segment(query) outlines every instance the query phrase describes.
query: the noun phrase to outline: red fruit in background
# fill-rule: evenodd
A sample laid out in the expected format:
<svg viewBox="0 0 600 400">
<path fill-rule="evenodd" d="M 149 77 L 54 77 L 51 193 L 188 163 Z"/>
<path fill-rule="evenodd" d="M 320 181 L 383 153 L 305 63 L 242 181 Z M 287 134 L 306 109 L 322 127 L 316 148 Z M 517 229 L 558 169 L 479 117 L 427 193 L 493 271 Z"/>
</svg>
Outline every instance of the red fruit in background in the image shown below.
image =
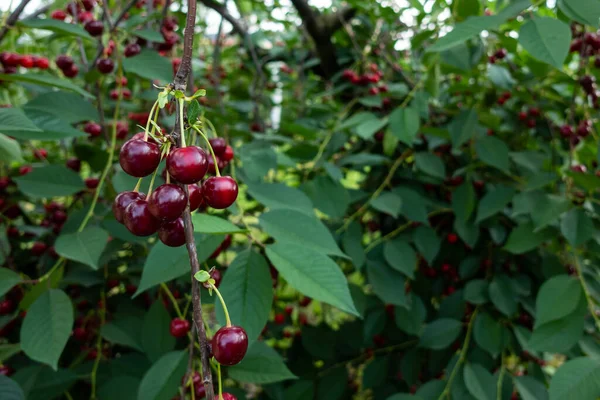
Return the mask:
<svg viewBox="0 0 600 400">
<path fill-rule="evenodd" d="M 224 162 L 228 162 L 232 160 L 234 157 L 234 151 L 232 147 L 228 145 L 227 145 L 221 157 L 221 158 Z"/>
<path fill-rule="evenodd" d="M 379 93 L 379 89 L 376 87 L 371 87 L 368 92 L 371 95 L 377 95 Z"/>
<path fill-rule="evenodd" d="M 19 54 L 15 53 L 4 52 L 1 56 L 0 60 L 4 67 L 16 67 L 20 65 L 21 56 Z"/>
<path fill-rule="evenodd" d="M 155 171 L 160 162 L 160 152 L 159 148 L 156 144 L 137 139 L 131 139 L 122 145 L 119 157 L 120 164 L 124 171 L 130 175 L 136 177 L 143 177 L 149 175 Z"/>
<path fill-rule="evenodd" d="M 88 11 L 85 11 L 78 14 L 78 20 L 79 22 L 84 24 L 89 21 L 91 21 L 95 18 L 94 17 L 92 13 Z"/>
<path fill-rule="evenodd" d="M 33 171 L 33 167 L 28 165 L 24 165 L 26 166 L 21 166 L 19 169 L 19 175 L 23 176 Z"/>
<path fill-rule="evenodd" d="M 264 132 L 264 129 L 262 125 L 258 122 L 252 122 L 254 123 L 250 124 L 250 127 L 249 127 L 252 132 Z"/>
<path fill-rule="evenodd" d="M 117 195 L 114 201 L 112 206 L 112 210 L 116 220 L 121 223 L 124 223 L 125 210 L 129 204 L 135 200 L 143 200 L 147 197 L 143 193 L 130 191 L 126 191 L 121 193 Z"/>
<path fill-rule="evenodd" d="M 530 116 L 534 117 L 538 117 L 542 114 L 541 113 L 540 109 L 536 107 L 531 107 L 528 112 Z"/>
<path fill-rule="evenodd" d="M 214 357 L 220 364 L 228 366 L 235 365 L 242 361 L 246 353 L 248 346 L 248 338 L 244 328 L 237 326 L 226 326 L 221 328 L 216 332 L 211 341 Z"/>
<path fill-rule="evenodd" d="M 181 217 L 173 221 L 164 222 L 158 231 L 158 235 L 161 242 L 170 247 L 178 247 L 183 245 L 186 243 L 184 222 Z"/>
<path fill-rule="evenodd" d="M 15 371 L 12 367 L 5 365 L 1 365 L 0 368 L 0 375 L 9 376 L 13 375 Z M 225 395 L 224 393 L 223 395 Z"/>
<path fill-rule="evenodd" d="M 217 399 L 220 400 L 237 400 L 237 396 L 236 398 L 233 394 L 227 393 L 222 393 L 222 399 Z"/>
<path fill-rule="evenodd" d="M 494 57 L 497 59 L 502 59 L 506 57 L 508 53 L 506 49 L 502 48 L 500 49 L 499 49 L 495 52 Z"/>
<path fill-rule="evenodd" d="M 110 98 L 113 100 L 117 100 L 119 97 L 120 92 L 116 89 L 112 89 L 109 93 Z"/>
<path fill-rule="evenodd" d="M 203 201 L 202 187 L 196 184 L 191 184 L 193 185 L 188 185 L 189 202 L 190 206 L 190 211 L 192 212 L 199 208 L 202 205 Z"/>
<path fill-rule="evenodd" d="M 573 172 L 580 173 L 584 173 L 588 170 L 587 169 L 585 165 L 575 165 L 570 167 Z"/>
<path fill-rule="evenodd" d="M 15 310 L 16 306 L 16 305 L 12 300 L 8 299 L 3 299 L 5 300 L 0 301 L 0 315 L 6 315 L 10 314 Z"/>
<path fill-rule="evenodd" d="M 107 74 L 113 71 L 114 67 L 114 63 L 112 59 L 108 58 L 102 58 L 97 61 L 96 66 L 100 73 Z"/>
<path fill-rule="evenodd" d="M 96 5 L 96 1 L 94 0 L 81 0 L 81 3 L 86 11 L 91 11 L 94 7 Z"/>
<path fill-rule="evenodd" d="M 67 15 L 68 14 L 64 11 L 59 9 L 60 10 L 55 10 L 50 14 L 51 18 L 57 20 L 64 21 Z"/>
<path fill-rule="evenodd" d="M 215 268 L 210 273 L 210 277 L 215 281 L 214 285 L 218 288 L 219 287 L 222 280 L 222 274 L 219 270 Z"/>
<path fill-rule="evenodd" d="M 215 138 L 210 138 L 209 141 L 214 152 L 217 157 L 221 157 L 224 153 L 226 149 L 227 145 L 227 144 L 224 138 L 217 137 Z"/>
<path fill-rule="evenodd" d="M 116 124 L 116 128 L 117 132 L 116 133 L 117 139 L 121 140 L 125 138 L 129 132 L 129 128 L 127 123 L 122 121 L 118 121 Z M 156 143 L 153 139 L 149 138 L 148 142 L 155 143 Z"/>
<path fill-rule="evenodd" d="M 131 43 L 125 47 L 124 52 L 125 57 L 132 57 L 139 54 L 141 51 L 141 47 L 139 44 L 135 43 Z"/>
<path fill-rule="evenodd" d="M 447 235 L 447 239 L 448 243 L 453 244 L 455 244 L 458 240 L 458 235 L 454 233 L 451 233 Z"/>
<path fill-rule="evenodd" d="M 67 219 L 67 213 L 61 210 L 57 210 L 55 211 L 54 211 L 51 217 L 52 222 L 57 223 L 55 224 L 60 224 L 64 223 Z"/>
<path fill-rule="evenodd" d="M 536 120 L 534 119 L 528 119 L 526 123 L 526 124 L 528 128 L 532 128 L 536 127 Z"/>
<path fill-rule="evenodd" d="M 147 200 L 150 212 L 158 219 L 166 221 L 172 221 L 180 217 L 184 210 L 187 204 L 187 198 L 183 190 L 178 186 L 174 184 L 163 184 L 150 194 Z"/>
<path fill-rule="evenodd" d="M 162 26 L 165 30 L 169 31 L 173 31 L 177 26 L 177 20 L 175 17 L 171 16 L 166 16 L 163 21 Z"/>
<path fill-rule="evenodd" d="M 525 121 L 526 120 L 528 116 L 526 112 L 521 111 L 521 112 L 518 113 L 518 119 L 522 121 Z"/>
<path fill-rule="evenodd" d="M 6 176 L 2 176 L 4 177 L 0 177 L 0 190 L 5 190 L 11 184 L 11 180 L 10 177 Z"/>
<path fill-rule="evenodd" d="M 20 57 L 19 64 L 23 67 L 28 69 L 33 68 L 34 64 L 35 64 L 34 59 L 31 55 L 24 55 Z"/>
<path fill-rule="evenodd" d="M 102 21 L 95 20 L 91 20 L 87 22 L 86 21 L 84 28 L 91 36 L 98 36 L 102 35 L 104 28 Z"/>
<path fill-rule="evenodd" d="M 560 127 L 559 131 L 561 135 L 562 136 L 566 138 L 567 137 L 569 137 L 573 135 L 573 129 L 571 126 L 567 125 L 564 125 Z"/>
<path fill-rule="evenodd" d="M 287 315 L 291 315 L 293 311 L 294 308 L 290 305 L 286 305 L 284 309 L 284 311 Z"/>
<path fill-rule="evenodd" d="M 182 319 L 178 318 L 171 320 L 170 327 L 170 334 L 176 338 L 180 338 L 186 336 L 190 329 L 190 325 L 189 321 Z"/>
<path fill-rule="evenodd" d="M 186 184 L 192 184 L 200 181 L 205 175 L 208 169 L 208 162 L 206 154 L 202 149 L 196 146 L 191 146 L 183 148 L 178 148 L 172 151 L 167 158 L 166 164 L 168 172 L 176 181 Z"/>
<path fill-rule="evenodd" d="M 312 298 L 305 296 L 300 300 L 299 304 L 301 307 L 305 307 L 309 305 L 312 301 Z"/>
<path fill-rule="evenodd" d="M 42 242 L 35 242 L 32 247 L 30 251 L 34 256 L 39 256 L 43 254 L 47 249 L 48 247 L 46 243 Z"/>
<path fill-rule="evenodd" d="M 125 210 L 124 217 L 124 223 L 128 230 L 135 235 L 144 237 L 154 234 L 159 229 L 160 223 L 149 211 L 147 201 L 140 199 L 136 199 L 129 204 Z"/>
<path fill-rule="evenodd" d="M 89 122 L 85 124 L 84 128 L 84 132 L 88 133 L 91 137 L 97 137 L 101 135 L 102 133 L 102 127 L 100 124 L 93 122 Z"/>
<path fill-rule="evenodd" d="M 34 63 L 36 68 L 38 68 L 44 70 L 49 68 L 49 60 L 45 57 L 39 57 L 37 58 L 36 58 Z"/>
<path fill-rule="evenodd" d="M 63 70 L 63 74 L 67 77 L 71 78 L 76 77 L 79 71 L 78 67 L 76 65 L 72 65 L 69 69 L 65 70 Z"/>
<path fill-rule="evenodd" d="M 274 319 L 274 323 L 280 325 L 284 323 L 285 323 L 285 316 L 286 315 L 279 313 L 275 315 Z"/>
<path fill-rule="evenodd" d="M 82 327 L 77 327 L 73 329 L 72 334 L 73 338 L 78 341 L 82 342 L 86 340 L 87 336 L 87 331 Z"/>
<path fill-rule="evenodd" d="M 227 208 L 233 204 L 237 198 L 238 192 L 238 185 L 230 176 L 222 176 L 220 177 L 209 177 L 203 184 L 203 193 L 206 204 L 216 209 L 223 209 Z"/>
<path fill-rule="evenodd" d="M 58 68 L 64 71 L 70 69 L 74 64 L 73 60 L 70 56 L 64 55 L 60 55 L 56 58 L 55 62 Z"/>
<path fill-rule="evenodd" d="M 46 149 L 38 149 L 34 151 L 34 156 L 37 160 L 41 160 L 47 158 L 48 152 Z"/>
<path fill-rule="evenodd" d="M 99 178 L 89 178 L 85 179 L 85 184 L 88 189 L 95 189 L 98 187 L 99 183 Z"/>
</svg>

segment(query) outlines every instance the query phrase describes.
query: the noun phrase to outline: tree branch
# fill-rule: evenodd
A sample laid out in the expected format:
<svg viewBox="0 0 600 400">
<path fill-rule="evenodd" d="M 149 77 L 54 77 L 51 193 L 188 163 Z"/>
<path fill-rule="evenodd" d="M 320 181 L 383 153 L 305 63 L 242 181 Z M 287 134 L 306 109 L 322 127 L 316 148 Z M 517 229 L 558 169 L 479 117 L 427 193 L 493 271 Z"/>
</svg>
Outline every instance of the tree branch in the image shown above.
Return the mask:
<svg viewBox="0 0 600 400">
<path fill-rule="evenodd" d="M 214 400 L 214 391 L 211 370 L 209 360 L 208 343 L 202 313 L 199 282 L 193 277 L 200 269 L 194 235 L 190 209 L 189 201 L 183 214 L 186 243 L 191 268 L 193 319 L 197 334 L 200 347 L 203 381 L 206 391 L 206 398 L 209 400 Z M 177 90 L 185 91 L 187 86 L 187 80 L 192 68 L 191 60 L 193 48 L 193 42 L 196 12 L 196 0 L 188 0 L 188 6 L 186 24 L 184 36 L 184 49 L 181 63 L 173 81 L 173 87 Z M 184 113 L 179 109 L 180 102 L 176 102 L 178 110 L 175 125 L 175 131 L 178 132 L 184 122 L 180 117 Z M 182 185 L 183 189 L 189 199 L 189 193 L 187 185 Z M 181 146 L 182 142 L 182 138 L 180 134 L 177 138 L 178 145 Z"/>
<path fill-rule="evenodd" d="M 20 4 L 17 7 L 10 15 L 7 19 L 5 24 L 0 31 L 0 42 L 4 37 L 10 28 L 16 23 L 24 9 L 31 0 L 22 0 Z"/>
</svg>

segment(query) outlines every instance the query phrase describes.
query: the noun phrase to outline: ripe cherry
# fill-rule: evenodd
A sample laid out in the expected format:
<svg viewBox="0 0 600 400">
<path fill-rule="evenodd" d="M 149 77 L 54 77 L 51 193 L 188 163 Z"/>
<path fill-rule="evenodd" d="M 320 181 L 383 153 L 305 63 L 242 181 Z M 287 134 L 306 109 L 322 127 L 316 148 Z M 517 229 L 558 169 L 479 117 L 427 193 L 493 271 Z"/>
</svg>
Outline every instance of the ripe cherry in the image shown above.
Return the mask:
<svg viewBox="0 0 600 400">
<path fill-rule="evenodd" d="M 64 223 L 67 219 L 67 215 L 65 211 L 61 210 L 58 210 L 54 211 L 51 217 L 52 222 L 54 222 L 56 224 L 60 224 Z"/>
<path fill-rule="evenodd" d="M 13 375 L 15 371 L 12 367 L 6 365 L 2 365 L 1 367 L 0 365 L 0 375 L 9 376 Z M 223 395 L 223 398 L 225 398 L 225 392 Z"/>
<path fill-rule="evenodd" d="M 33 68 L 34 64 L 34 59 L 32 56 L 28 55 L 24 55 L 20 57 L 19 64 L 23 67 L 28 69 Z"/>
<path fill-rule="evenodd" d="M 98 187 L 99 183 L 99 178 L 89 178 L 85 179 L 85 184 L 88 189 L 95 189 Z"/>
<path fill-rule="evenodd" d="M 70 56 L 64 55 L 60 55 L 56 58 L 55 62 L 58 68 L 64 71 L 70 69 L 74 64 L 73 60 Z"/>
<path fill-rule="evenodd" d="M 114 67 L 114 63 L 112 59 L 108 58 L 102 58 L 97 61 L 96 65 L 98 70 L 103 74 L 107 74 L 113 71 Z"/>
<path fill-rule="evenodd" d="M 206 154 L 200 147 L 194 146 L 190 146 L 190 147 L 178 148 L 171 152 L 167 158 L 166 164 L 168 172 L 175 180 L 181 183 L 188 184 L 199 182 L 205 175 L 208 169 L 208 162 Z"/>
<path fill-rule="evenodd" d="M 64 21 L 67 15 L 65 11 L 58 9 L 60 10 L 54 10 L 51 14 L 51 18 L 57 20 Z"/>
<path fill-rule="evenodd" d="M 235 365 L 242 361 L 246 353 L 248 346 L 248 338 L 244 328 L 237 326 L 226 326 L 219 329 L 212 338 L 212 346 L 214 357 L 220 364 L 228 366 Z"/>
<path fill-rule="evenodd" d="M 238 185 L 230 176 L 222 176 L 220 177 L 211 177 L 206 180 L 203 185 L 203 193 L 205 202 L 210 206 L 216 209 L 223 209 L 227 208 L 233 204 L 237 198 L 238 194 Z"/>
<path fill-rule="evenodd" d="M 221 399 L 217 399 L 220 400 L 237 400 L 237 396 L 236 398 L 233 394 L 227 393 L 222 393 Z"/>
<path fill-rule="evenodd" d="M 34 156 L 37 160 L 41 160 L 46 159 L 48 155 L 48 151 L 47 150 L 42 148 L 43 149 L 38 149 L 34 151 Z"/>
<path fill-rule="evenodd" d="M 215 268 L 210 273 L 210 277 L 215 281 L 214 285 L 218 288 L 219 287 L 222 280 L 222 274 L 219 270 Z"/>
<path fill-rule="evenodd" d="M 171 321 L 170 326 L 170 334 L 176 338 L 180 338 L 186 336 L 190 329 L 190 325 L 189 321 L 183 319 L 177 318 L 176 318 Z"/>
<path fill-rule="evenodd" d="M 216 156 L 219 157 L 225 152 L 227 145 L 225 139 L 218 137 L 214 138 L 209 139 L 209 142 Z"/>
<path fill-rule="evenodd" d="M 159 148 L 156 144 L 139 139 L 132 139 L 123 144 L 121 148 L 119 159 L 121 166 L 125 172 L 134 177 L 143 177 L 149 175 L 157 168 L 160 162 L 160 152 Z"/>
<path fill-rule="evenodd" d="M 35 242 L 32 247 L 30 251 L 34 256 L 40 256 L 46 251 L 48 247 L 46 243 L 42 242 Z"/>
<path fill-rule="evenodd" d="M 222 155 L 221 158 L 223 161 L 227 162 L 231 161 L 234 157 L 234 151 L 232 147 L 228 145 L 227 145 L 225 150 Z"/>
<path fill-rule="evenodd" d="M 118 222 L 124 223 L 124 216 L 125 210 L 130 203 L 135 200 L 139 199 L 144 200 L 146 196 L 142 193 L 130 191 L 126 191 L 119 194 L 115 199 L 112 206 L 112 210 L 115 217 Z"/>
<path fill-rule="evenodd" d="M 135 56 L 141 52 L 141 47 L 139 44 L 135 43 L 131 43 L 125 47 L 124 52 L 125 57 L 131 57 Z"/>
<path fill-rule="evenodd" d="M 193 185 L 188 185 L 189 201 L 190 207 L 190 211 L 192 212 L 199 208 L 202 204 L 204 200 L 202 192 L 202 187 L 196 184 L 191 184 Z"/>
<path fill-rule="evenodd" d="M 94 18 L 93 14 L 91 12 L 85 11 L 78 14 L 78 21 L 83 24 L 87 23 L 88 21 L 92 21 Z"/>
<path fill-rule="evenodd" d="M 84 128 L 84 132 L 88 133 L 91 137 L 97 137 L 101 135 L 102 131 L 102 127 L 100 124 L 93 122 L 89 122 L 85 124 Z"/>
<path fill-rule="evenodd" d="M 72 78 L 78 75 L 79 69 L 76 65 L 73 65 L 68 69 L 63 70 L 63 74 L 67 77 Z"/>
<path fill-rule="evenodd" d="M 35 67 L 40 69 L 44 70 L 49 68 L 49 60 L 45 57 L 38 57 L 35 61 Z"/>
<path fill-rule="evenodd" d="M 94 7 L 96 3 L 96 1 L 94 0 L 82 0 L 81 2 L 83 6 L 86 11 L 91 11 Z"/>
<path fill-rule="evenodd" d="M 280 313 L 276 313 L 274 319 L 275 324 L 280 325 L 284 324 L 285 322 L 285 315 Z"/>
<path fill-rule="evenodd" d="M 181 217 L 172 221 L 164 222 L 158 231 L 158 235 L 161 242 L 170 247 L 178 247 L 183 245 L 186 243 L 184 226 L 184 222 Z"/>
<path fill-rule="evenodd" d="M 0 302 L 0 315 L 7 315 L 13 312 L 16 307 L 14 302 L 9 299 L 5 299 Z"/>
<path fill-rule="evenodd" d="M 166 221 L 172 221 L 180 217 L 184 210 L 187 204 L 187 198 L 183 190 L 178 186 L 174 184 L 163 184 L 156 189 L 148 198 L 148 206 L 151 213 L 158 219 Z"/>
<path fill-rule="evenodd" d="M 159 220 L 154 217 L 150 212 L 148 208 L 148 203 L 144 200 L 140 199 L 136 199 L 129 204 L 125 210 L 124 217 L 124 224 L 130 232 L 137 236 L 147 236 L 151 235 L 157 231 L 160 225 Z"/>
<path fill-rule="evenodd" d="M 77 327 L 73 329 L 72 334 L 73 338 L 78 341 L 82 342 L 86 340 L 87 336 L 87 331 L 82 327 Z"/>
<path fill-rule="evenodd" d="M 102 21 L 95 20 L 91 20 L 87 22 L 86 21 L 84 28 L 91 36 L 98 36 L 102 35 L 104 28 Z"/>
<path fill-rule="evenodd" d="M 458 240 L 458 235 L 454 233 L 451 233 L 447 235 L 447 239 L 448 243 L 453 244 L 455 244 Z"/>
</svg>

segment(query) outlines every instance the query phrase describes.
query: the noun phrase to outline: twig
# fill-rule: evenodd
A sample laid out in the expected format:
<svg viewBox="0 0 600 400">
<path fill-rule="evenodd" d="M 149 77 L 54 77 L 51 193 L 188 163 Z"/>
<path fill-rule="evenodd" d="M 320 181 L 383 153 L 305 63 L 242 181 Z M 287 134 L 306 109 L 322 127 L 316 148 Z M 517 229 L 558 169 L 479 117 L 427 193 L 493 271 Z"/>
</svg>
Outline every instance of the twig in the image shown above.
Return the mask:
<svg viewBox="0 0 600 400">
<path fill-rule="evenodd" d="M 5 24 L 0 31 L 0 42 L 4 37 L 8 31 L 18 20 L 21 14 L 25 8 L 31 0 L 22 0 L 20 4 L 17 7 L 10 15 L 7 19 Z"/>
<path fill-rule="evenodd" d="M 588 287 L 583 276 L 582 269 L 577 256 L 575 254 L 574 258 L 574 262 L 577 274 L 581 284 L 588 306 L 588 308 L 595 323 L 598 329 L 600 329 L 600 318 L 596 315 L 594 303 Z"/>
<path fill-rule="evenodd" d="M 200 269 L 194 235 L 189 204 L 189 201 L 183 214 L 186 243 L 191 268 L 193 319 L 197 332 L 198 340 L 200 347 L 203 381 L 206 391 L 206 398 L 209 400 L 214 400 L 214 391 L 210 366 L 208 350 L 208 343 L 202 313 L 202 303 L 201 305 L 199 282 L 193 277 Z M 188 0 L 188 6 L 185 31 L 184 36 L 184 49 L 181 63 L 173 82 L 173 87 L 177 90 L 185 91 L 187 84 L 187 79 L 192 67 L 191 62 L 194 34 L 197 0 Z M 183 131 L 183 102 L 178 101 L 175 128 L 176 132 Z M 183 139 L 183 135 L 177 135 L 177 145 L 181 146 Z M 187 185 L 181 185 L 184 190 L 189 199 L 189 193 Z"/>
<path fill-rule="evenodd" d="M 110 11 L 108 7 L 108 0 L 102 0 L 103 14 L 103 19 L 105 20 L 109 27 L 110 32 L 111 31 L 113 30 L 113 26 L 110 15 Z"/>
<path fill-rule="evenodd" d="M 113 31 L 116 30 L 119 24 L 125 17 L 125 16 L 129 10 L 130 9 L 136 4 L 137 4 L 138 0 L 130 0 L 130 1 L 123 9 L 115 21 L 111 30 Z"/>
</svg>

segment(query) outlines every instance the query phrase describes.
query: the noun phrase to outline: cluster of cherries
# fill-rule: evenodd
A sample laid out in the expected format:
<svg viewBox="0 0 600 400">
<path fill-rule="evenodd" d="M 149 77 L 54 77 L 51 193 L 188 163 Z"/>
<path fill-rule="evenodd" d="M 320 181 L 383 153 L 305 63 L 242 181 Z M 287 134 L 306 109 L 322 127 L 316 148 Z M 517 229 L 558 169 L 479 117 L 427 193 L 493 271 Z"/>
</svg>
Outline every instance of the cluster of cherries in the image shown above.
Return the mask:
<svg viewBox="0 0 600 400">
<path fill-rule="evenodd" d="M 566 124 L 561 126 L 559 129 L 561 136 L 570 141 L 573 146 L 577 145 L 581 140 L 590 135 L 592 128 L 592 124 L 591 120 L 585 119 L 580 121 L 575 129 L 570 125 Z"/>
<path fill-rule="evenodd" d="M 0 64 L 2 64 L 3 72 L 7 74 L 11 74 L 16 72 L 18 67 L 20 66 L 27 69 L 31 69 L 36 68 L 41 70 L 45 70 L 49 68 L 49 60 L 45 57 L 33 55 L 23 55 L 12 52 L 0 52 Z"/>
<path fill-rule="evenodd" d="M 502 48 L 497 50 L 492 55 L 488 57 L 488 60 L 490 64 L 495 64 L 498 60 L 502 60 L 506 57 L 508 53 L 506 49 Z"/>
<path fill-rule="evenodd" d="M 388 92 L 388 87 L 384 84 L 380 84 L 380 82 L 383 77 L 383 71 L 380 70 L 377 64 L 371 63 L 368 67 L 369 71 L 361 75 L 351 69 L 347 69 L 342 72 L 342 78 L 356 86 L 369 86 L 368 94 L 373 96 L 382 93 Z M 388 107 L 391 103 L 391 99 L 387 97 L 383 99 L 383 106 Z"/>
<path fill-rule="evenodd" d="M 138 236 L 148 236 L 158 232 L 159 239 L 168 246 L 177 247 L 185 244 L 184 225 L 182 215 L 189 201 L 190 211 L 194 211 L 204 204 L 216 209 L 225 209 L 234 203 L 238 194 L 238 185 L 230 176 L 213 176 L 200 183 L 209 170 L 211 157 L 208 157 L 203 149 L 197 146 L 189 146 L 171 150 L 166 159 L 167 180 L 187 185 L 189 197 L 181 187 L 174 183 L 166 183 L 158 187 L 148 195 L 135 191 L 122 192 L 116 198 L 113 205 L 113 212 L 117 220 L 125 225 L 130 232 Z M 143 132 L 135 135 L 121 146 L 120 157 L 120 165 L 127 174 L 139 178 L 155 173 L 161 160 L 161 150 L 159 144 Z M 209 142 L 216 156 L 228 162 L 233 157 L 233 151 L 223 138 L 212 138 Z"/>
<path fill-rule="evenodd" d="M 541 114 L 540 109 L 536 107 L 532 107 L 527 110 L 521 111 L 518 114 L 518 119 L 523 122 L 525 123 L 528 128 L 535 128 L 537 124 L 537 119 Z"/>
</svg>

